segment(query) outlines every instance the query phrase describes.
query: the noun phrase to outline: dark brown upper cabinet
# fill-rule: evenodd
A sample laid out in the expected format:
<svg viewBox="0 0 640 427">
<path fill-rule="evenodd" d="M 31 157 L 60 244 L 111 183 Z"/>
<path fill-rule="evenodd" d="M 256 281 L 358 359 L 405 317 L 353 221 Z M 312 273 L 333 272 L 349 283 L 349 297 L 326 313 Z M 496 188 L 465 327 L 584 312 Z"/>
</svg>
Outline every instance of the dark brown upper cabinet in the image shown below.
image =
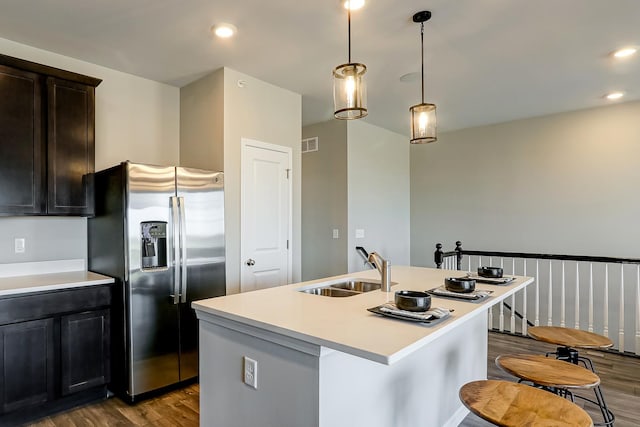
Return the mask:
<svg viewBox="0 0 640 427">
<path fill-rule="evenodd" d="M 95 166 L 95 88 L 102 80 L 3 55 L 0 55 L 0 142 L 0 215 L 57 215 L 92 216 L 94 212 L 93 194 L 94 190 L 93 177 Z"/>
</svg>

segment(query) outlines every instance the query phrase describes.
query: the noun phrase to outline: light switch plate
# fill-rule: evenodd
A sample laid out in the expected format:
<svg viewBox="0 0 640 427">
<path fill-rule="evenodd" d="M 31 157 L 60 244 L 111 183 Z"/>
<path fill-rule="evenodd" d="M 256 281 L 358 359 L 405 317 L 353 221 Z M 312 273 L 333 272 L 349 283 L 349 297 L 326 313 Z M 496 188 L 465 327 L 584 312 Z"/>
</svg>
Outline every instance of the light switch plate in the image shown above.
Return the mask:
<svg viewBox="0 0 640 427">
<path fill-rule="evenodd" d="M 15 238 L 14 243 L 14 249 L 16 254 L 19 253 L 24 253 L 26 249 L 26 242 L 25 238 Z"/>
<path fill-rule="evenodd" d="M 365 236 L 365 230 L 363 229 L 356 229 L 355 232 L 355 238 L 364 238 Z"/>
<path fill-rule="evenodd" d="M 339 229 L 333 229 L 333 239 L 338 239 L 339 237 Z"/>
</svg>

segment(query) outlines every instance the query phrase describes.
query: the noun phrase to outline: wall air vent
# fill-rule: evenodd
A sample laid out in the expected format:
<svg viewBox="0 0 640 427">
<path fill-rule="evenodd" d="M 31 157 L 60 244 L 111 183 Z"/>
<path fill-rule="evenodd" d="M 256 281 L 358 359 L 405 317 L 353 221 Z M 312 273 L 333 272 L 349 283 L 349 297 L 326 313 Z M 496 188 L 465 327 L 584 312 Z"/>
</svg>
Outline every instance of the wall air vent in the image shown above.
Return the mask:
<svg viewBox="0 0 640 427">
<path fill-rule="evenodd" d="M 301 152 L 304 153 L 316 151 L 318 151 L 318 137 L 314 137 L 310 138 L 302 139 L 301 144 L 302 142 Z"/>
</svg>

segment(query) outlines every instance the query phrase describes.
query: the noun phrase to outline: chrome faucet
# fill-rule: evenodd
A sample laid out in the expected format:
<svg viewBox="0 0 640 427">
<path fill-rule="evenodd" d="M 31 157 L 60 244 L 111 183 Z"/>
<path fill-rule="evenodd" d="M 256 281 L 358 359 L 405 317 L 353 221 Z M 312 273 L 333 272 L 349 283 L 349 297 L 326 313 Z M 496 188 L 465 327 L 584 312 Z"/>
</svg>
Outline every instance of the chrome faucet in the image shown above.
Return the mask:
<svg viewBox="0 0 640 427">
<path fill-rule="evenodd" d="M 384 292 L 391 292 L 390 267 L 388 261 L 383 259 L 377 252 L 371 252 L 368 257 L 368 262 L 374 264 L 381 275 L 381 290 Z"/>
</svg>

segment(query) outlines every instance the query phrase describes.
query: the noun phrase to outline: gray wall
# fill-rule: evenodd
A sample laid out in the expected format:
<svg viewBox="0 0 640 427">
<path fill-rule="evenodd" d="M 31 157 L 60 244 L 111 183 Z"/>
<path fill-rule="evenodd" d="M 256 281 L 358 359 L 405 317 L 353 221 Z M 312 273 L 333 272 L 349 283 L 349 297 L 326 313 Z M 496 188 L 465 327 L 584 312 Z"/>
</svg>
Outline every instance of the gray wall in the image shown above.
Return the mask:
<svg viewBox="0 0 640 427">
<path fill-rule="evenodd" d="M 347 190 L 347 121 L 333 120 L 304 127 L 302 131 L 302 138 L 318 137 L 318 151 L 302 153 L 302 280 L 309 280 L 347 273 L 347 237 L 348 233 Z M 338 239 L 333 239 L 333 229 L 338 229 L 339 235 Z"/>
<path fill-rule="evenodd" d="M 7 217 L 0 219 L 0 264 L 7 263 L 33 262 L 72 259 L 86 259 L 87 249 L 86 218 L 42 217 Z M 16 254 L 14 250 L 14 238 L 24 238 L 26 242 L 25 247 L 25 252 Z"/>
<path fill-rule="evenodd" d="M 181 89 L 181 139 L 180 144 L 180 165 L 225 171 L 225 228 L 227 293 L 232 294 L 240 291 L 241 264 L 240 260 L 241 228 L 241 182 L 241 138 L 247 138 L 292 148 L 293 166 L 292 174 L 293 188 L 292 205 L 293 227 L 292 245 L 293 257 L 292 275 L 295 282 L 300 281 L 301 273 L 301 161 L 300 153 L 301 125 L 301 95 L 264 82 L 247 75 L 225 67 Z"/>
<path fill-rule="evenodd" d="M 348 122 L 348 209 L 349 213 L 348 258 L 350 272 L 365 270 L 362 257 L 355 251 L 355 246 L 364 246 L 369 252 L 374 251 L 379 253 L 393 265 L 410 265 L 410 203 L 409 138 L 359 120 Z M 365 238 L 355 238 L 356 229 L 364 229 Z"/>
<path fill-rule="evenodd" d="M 21 44 L 0 38 L 0 53 L 100 78 L 104 80 L 96 89 L 96 121 L 95 125 L 96 157 L 96 170 L 100 170 L 126 160 L 158 164 L 177 164 L 179 159 L 179 89 L 174 87 Z M 0 217 L 0 264 L 9 263 L 44 261 L 67 259 L 86 259 L 87 253 L 86 243 L 87 239 L 86 220 L 81 218 L 27 217 Z M 26 252 L 21 254 L 14 254 L 14 240 L 17 236 L 26 238 Z"/>
<path fill-rule="evenodd" d="M 637 195 L 640 181 L 640 101 L 598 108 L 534 118 L 440 134 L 438 143 L 411 148 L 411 260 L 413 265 L 433 266 L 434 243 L 443 242 L 446 250 L 452 249 L 456 240 L 461 240 L 467 249 L 635 257 L 639 257 L 640 229 L 637 224 L 640 213 L 640 200 Z"/>
</svg>

